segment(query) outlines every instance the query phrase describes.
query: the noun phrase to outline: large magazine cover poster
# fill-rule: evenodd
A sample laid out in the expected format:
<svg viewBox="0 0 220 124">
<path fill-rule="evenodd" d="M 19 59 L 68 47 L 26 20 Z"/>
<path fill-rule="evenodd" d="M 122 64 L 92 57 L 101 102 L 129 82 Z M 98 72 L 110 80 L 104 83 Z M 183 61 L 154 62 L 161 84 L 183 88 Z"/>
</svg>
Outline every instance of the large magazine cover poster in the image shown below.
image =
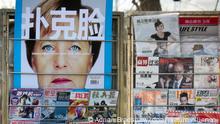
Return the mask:
<svg viewBox="0 0 220 124">
<path fill-rule="evenodd" d="M 14 71 L 17 72 L 14 76 L 14 87 L 17 88 L 69 88 L 80 89 L 89 88 L 96 89 L 104 88 L 111 89 L 111 76 L 104 76 L 99 74 L 107 73 L 111 73 L 111 55 L 112 53 L 111 42 L 103 42 L 106 41 L 111 41 L 112 34 L 111 36 L 112 27 L 111 29 L 112 13 L 112 0 L 91 0 L 93 1 L 85 0 L 16 0 L 15 34 L 14 47 Z M 98 74 L 100 75 L 88 75 L 91 74 Z"/>
<path fill-rule="evenodd" d="M 135 86 L 137 88 L 157 88 L 156 86 L 156 82 L 158 82 L 159 76 L 157 75 L 159 72 L 159 57 L 152 57 L 140 56 L 136 56 L 136 74 L 135 83 L 136 81 Z"/>
<path fill-rule="evenodd" d="M 194 76 L 194 88 L 215 88 L 219 86 L 219 74 L 218 76 L 219 70 L 219 58 L 214 56 L 206 55 L 201 55 L 197 56 L 194 56 L 194 73 L 197 73 Z"/>
<path fill-rule="evenodd" d="M 219 40 L 218 42 L 219 36 L 219 24 L 218 26 L 219 21 L 219 17 L 217 16 L 182 16 L 179 18 L 180 30 L 180 34 L 182 43 L 181 44 L 181 50 L 182 56 L 191 57 L 195 55 L 209 55 L 218 56 L 219 52 Z"/>
<path fill-rule="evenodd" d="M 11 106 L 9 108 L 9 119 L 12 120 L 40 120 L 41 111 L 41 107 L 43 98 L 43 93 L 44 93 L 42 89 L 37 89 L 31 88 L 33 89 L 20 88 L 22 89 L 11 89 L 10 92 L 10 104 Z"/>
<path fill-rule="evenodd" d="M 217 107 L 218 100 L 218 96 L 217 89 L 196 89 L 195 98 L 195 103 L 196 107 L 195 108 L 196 111 L 217 111 L 218 105 Z"/>
<path fill-rule="evenodd" d="M 163 14 L 151 15 L 137 16 L 133 16 L 132 21 L 133 21 L 134 31 L 134 37 L 136 48 L 136 55 L 155 56 L 155 57 L 166 56 L 170 55 L 173 56 L 179 56 L 180 54 L 180 45 L 181 44 L 177 43 L 180 39 L 179 34 L 178 14 L 176 13 L 167 13 Z M 144 41 L 146 42 L 141 42 Z M 169 41 L 171 42 L 166 42 Z"/>
<path fill-rule="evenodd" d="M 169 92 L 169 101 L 168 99 L 169 105 L 169 110 L 186 111 L 195 111 L 195 103 L 194 90 L 192 89 L 170 89 Z"/>
<path fill-rule="evenodd" d="M 156 83 L 158 88 L 163 88 L 176 89 L 193 88 L 193 58 L 160 58 L 159 65 L 159 72 L 163 74 L 159 76 L 159 82 Z"/>
<path fill-rule="evenodd" d="M 117 115 L 116 110 L 117 112 L 117 105 L 119 92 L 115 90 L 91 90 L 90 93 L 89 102 L 89 106 L 92 106 L 88 108 L 88 115 L 90 122 L 92 118 L 93 121 L 101 121 L 109 119 L 113 120 L 116 119 Z M 93 106 L 95 107 L 92 107 Z"/>
<path fill-rule="evenodd" d="M 134 116 L 135 120 L 138 124 L 140 122 L 144 122 L 148 121 L 153 123 L 154 122 L 161 122 L 165 120 L 167 107 L 166 108 L 167 102 L 167 98 L 168 93 L 167 90 L 154 90 L 138 89 L 134 89 L 133 93 L 134 95 Z"/>
</svg>

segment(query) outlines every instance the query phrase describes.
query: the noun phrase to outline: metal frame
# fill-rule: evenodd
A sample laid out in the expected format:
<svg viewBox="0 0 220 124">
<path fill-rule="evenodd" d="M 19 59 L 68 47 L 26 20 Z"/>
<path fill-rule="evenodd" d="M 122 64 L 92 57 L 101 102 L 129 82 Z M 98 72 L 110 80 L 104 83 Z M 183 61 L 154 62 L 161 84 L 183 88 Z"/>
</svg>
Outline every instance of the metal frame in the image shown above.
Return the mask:
<svg viewBox="0 0 220 124">
<path fill-rule="evenodd" d="M 112 71 L 115 73 L 104 74 L 109 75 L 113 77 L 113 79 L 116 78 L 113 83 L 113 89 L 118 90 L 119 92 L 118 102 L 117 109 L 117 116 L 122 116 L 127 108 L 122 107 L 120 106 L 124 106 L 124 103 L 121 103 L 121 98 L 126 98 L 124 97 L 128 95 L 126 93 L 122 93 L 121 90 L 127 89 L 122 87 L 127 85 L 126 84 L 124 80 L 125 80 L 125 75 L 123 70 L 126 68 L 123 66 L 124 62 L 124 56 L 123 56 L 125 51 L 123 51 L 124 49 L 125 43 L 122 36 L 123 31 L 124 27 L 124 20 L 123 22 L 124 14 L 121 12 L 114 12 L 113 15 L 113 20 L 116 20 L 117 24 L 116 23 L 117 29 L 116 39 L 114 39 L 110 41 L 104 41 L 107 42 L 111 42 L 115 44 L 115 48 L 112 48 L 116 51 L 114 56 L 115 62 L 117 64 L 112 66 Z M 2 78 L 2 102 L 2 113 L 2 120 L 0 120 L 0 124 L 4 124 L 9 123 L 8 116 L 9 99 L 9 90 L 11 86 L 10 81 L 10 76 L 14 74 L 20 73 L 21 72 L 17 72 L 9 71 L 9 68 L 13 68 L 13 64 L 9 63 L 9 42 L 16 40 L 16 39 L 9 37 L 9 16 L 14 16 L 15 14 L 15 10 L 13 9 L 2 9 L 4 10 L 0 10 L 0 13 L 4 15 L 2 15 L 3 21 L 3 26 L 2 51 L 3 51 L 1 55 L 2 57 Z M 89 75 L 87 74 L 72 74 L 75 75 Z M 93 75 L 105 75 L 101 74 L 97 73 L 98 74 L 90 74 Z M 23 74 L 28 74 L 32 75 L 32 73 L 25 73 Z"/>
<path fill-rule="evenodd" d="M 133 95 L 134 83 L 134 78 L 136 74 L 138 75 L 142 73 L 135 73 L 134 71 L 135 67 L 134 63 L 135 59 L 134 51 L 134 43 L 137 42 L 154 42 L 152 41 L 140 41 L 134 40 L 133 30 L 132 17 L 133 16 L 150 15 L 154 14 L 171 13 L 176 13 L 174 12 L 181 14 L 178 16 L 182 17 L 180 16 L 219 16 L 220 18 L 220 11 L 185 11 L 187 12 L 179 11 L 172 11 L 168 12 L 164 11 L 135 11 L 128 14 L 130 25 L 129 29 L 127 30 L 131 31 L 128 33 L 130 38 L 128 42 L 129 42 L 129 46 L 130 48 L 128 52 L 130 53 L 131 57 L 129 60 L 131 64 L 130 63 L 131 68 L 130 66 L 131 72 L 130 70 L 131 84 L 131 89 L 130 93 L 131 103 L 130 109 L 132 109 L 131 112 L 131 116 L 129 117 L 133 118 L 134 117 L 133 114 L 134 113 L 133 109 L 134 107 L 138 107 L 134 105 Z M 213 73 L 190 73 L 192 74 L 199 75 L 204 75 L 211 74 Z M 159 105 L 153 105 L 149 107 L 169 107 L 170 105 L 163 106 Z M 152 75 L 158 75 L 163 74 L 165 75 L 170 73 L 155 73 Z M 220 103 L 220 101 L 217 100 L 217 105 L 214 105 L 214 107 L 219 107 Z M 210 41 L 213 42 L 219 42 L 220 45 L 220 36 L 219 39 L 216 41 Z M 199 42 L 197 41 L 192 41 L 188 42 L 187 40 L 187 43 Z M 206 105 L 201 106 L 197 105 L 193 105 L 193 106 L 203 107 Z M 156 89 L 152 89 L 155 90 L 163 90 L 160 88 Z M 218 94 L 220 88 L 214 88 L 217 89 Z M 166 41 L 155 41 L 158 42 L 168 42 Z M 182 58 L 187 57 L 185 56 L 179 56 Z M 220 75 L 219 73 L 215 73 L 213 74 L 219 75 Z M 163 89 L 168 91 L 168 88 Z M 140 105 L 139 107 L 146 107 Z M 218 33 L 219 35 L 220 33 L 220 29 Z M 195 90 L 195 88 L 192 88 L 192 90 Z M 176 73 L 172 73 L 170 74 L 174 74 Z M 147 89 L 145 90 L 149 90 L 151 89 Z M 182 41 L 180 44 L 183 43 Z M 170 57 L 172 57 L 171 55 Z M 218 96 L 217 97 L 218 99 Z"/>
</svg>

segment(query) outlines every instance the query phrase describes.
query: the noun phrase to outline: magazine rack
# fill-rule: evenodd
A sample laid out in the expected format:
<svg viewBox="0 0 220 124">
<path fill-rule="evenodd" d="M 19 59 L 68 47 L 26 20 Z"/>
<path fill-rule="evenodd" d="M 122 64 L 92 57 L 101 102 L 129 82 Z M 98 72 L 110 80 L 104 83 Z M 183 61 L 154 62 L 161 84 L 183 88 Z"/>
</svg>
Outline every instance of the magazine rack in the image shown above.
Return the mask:
<svg viewBox="0 0 220 124">
<path fill-rule="evenodd" d="M 133 108 L 137 107 L 141 107 L 145 105 L 134 105 L 134 98 L 133 94 L 135 89 L 135 76 L 142 73 L 135 73 L 135 48 L 134 44 L 137 42 L 146 42 L 146 41 L 134 41 L 133 27 L 131 17 L 138 15 L 143 15 L 167 13 L 168 12 L 135 12 L 129 13 L 124 21 L 124 14 L 116 11 L 113 15 L 113 40 L 107 42 L 112 42 L 113 49 L 112 54 L 113 55 L 112 59 L 112 73 L 107 75 L 112 76 L 112 88 L 119 91 L 118 103 L 117 108 L 117 116 L 124 118 L 133 118 L 134 113 Z M 14 10 L 1 10 L 2 15 L 0 15 L 0 19 L 2 18 L 3 22 L 0 22 L 0 27 L 4 28 L 0 28 L 1 49 L 1 56 L 2 61 L 1 66 L 1 84 L 2 102 L 3 100 L 0 110 L 0 116 L 2 113 L 2 120 L 1 120 L 3 124 L 8 123 L 9 91 L 11 84 L 8 82 L 13 82 L 13 74 L 18 73 L 13 71 L 13 56 L 12 52 L 13 44 L 13 32 Z M 219 12 L 176 12 L 183 16 L 219 16 L 220 14 Z M 169 105 L 151 105 L 151 107 L 169 107 Z M 155 73 L 155 75 L 162 75 L 168 73 Z M 201 73 L 191 73 L 197 75 L 201 75 Z M 215 107 L 219 107 L 220 100 L 219 102 Z M 215 75 L 219 75 L 219 73 L 211 73 Z M 173 56 L 168 56 L 168 58 L 173 58 Z M 219 88 L 215 88 L 219 92 Z M 202 73 L 205 74 L 212 74 L 210 73 Z M 91 107 L 90 105 L 85 107 Z M 96 105 L 92 107 L 97 107 Z M 220 41 L 220 39 L 217 40 Z M 149 42 L 153 41 L 148 41 Z"/>
<path fill-rule="evenodd" d="M 130 61 L 131 65 L 131 75 L 130 73 L 131 81 L 131 89 L 130 93 L 131 103 L 131 117 L 135 119 L 139 117 L 135 116 L 135 112 L 137 109 L 141 109 L 143 107 L 154 108 L 160 107 L 160 108 L 164 107 L 167 109 L 170 107 L 175 107 L 179 105 L 170 105 L 168 101 L 169 101 L 169 93 L 168 95 L 169 90 L 173 90 L 169 87 L 165 88 L 149 88 L 151 87 L 136 88 L 135 83 L 136 85 L 136 78 L 134 78 L 138 75 L 146 76 L 148 75 L 145 71 L 144 73 L 140 72 L 140 73 L 136 72 L 136 67 L 137 57 L 136 59 L 137 51 L 137 46 L 135 45 L 137 42 L 144 43 L 153 43 L 151 42 L 158 43 L 168 43 L 168 41 L 162 40 L 158 41 L 152 40 L 135 40 L 135 34 L 134 23 L 132 19 L 133 17 L 138 16 L 157 15 L 161 14 L 174 13 L 179 13 L 179 17 L 185 17 L 189 16 L 193 17 L 212 17 L 217 16 L 218 18 L 220 17 L 220 13 L 218 12 L 133 12 L 128 15 L 130 24 L 129 31 L 130 49 L 129 53 L 131 57 Z M 166 104 L 162 104 L 155 102 L 158 104 L 153 104 L 149 103 L 149 105 L 142 105 L 141 101 L 142 99 L 134 96 L 136 92 L 137 93 L 143 91 L 149 92 L 158 91 L 162 92 L 164 89 L 167 93 L 167 99 Z M 180 34 L 180 40 L 174 41 L 170 41 L 173 43 L 177 43 L 181 46 L 184 43 L 197 43 L 199 44 L 208 42 L 209 43 L 215 43 L 219 45 L 220 45 L 220 35 L 219 26 L 220 22 L 218 19 L 218 32 L 214 32 L 218 35 L 218 40 L 206 40 L 202 41 L 194 40 L 188 41 L 181 39 L 182 36 Z M 219 72 L 214 72 L 200 73 L 196 72 L 186 73 L 161 72 L 155 73 L 154 72 L 150 74 L 153 75 L 159 75 L 157 76 L 164 75 L 169 75 L 180 74 L 178 75 L 185 74 L 190 74 L 194 76 L 197 75 L 201 76 L 202 75 L 212 75 L 219 76 Z M 193 108 L 196 107 L 215 107 L 215 112 L 213 109 L 213 112 L 218 113 L 219 111 L 219 87 L 214 87 L 209 89 L 215 89 L 216 93 L 214 98 L 217 100 L 215 105 L 211 104 L 203 105 L 188 105 L 188 107 L 193 106 Z M 181 56 L 174 56 L 170 55 L 168 56 L 164 56 L 160 58 L 170 59 L 177 58 L 183 59 L 184 58 L 189 58 L 189 56 L 185 56 L 179 55 Z M 182 90 L 187 90 L 189 89 L 196 93 L 196 91 L 204 88 L 188 88 Z M 149 95 L 149 99 L 158 99 L 158 97 L 156 98 L 157 94 L 155 92 L 151 94 L 156 94 L 156 96 L 153 97 L 146 93 L 145 95 Z M 204 91 L 206 90 L 208 91 L 207 87 Z M 203 113 L 209 113 L 207 111 Z M 148 120 L 153 119 L 153 117 Z M 219 54 L 218 52 L 218 56 L 219 58 Z M 219 82 L 217 82 L 218 84 L 219 86 Z M 160 61 L 160 59 L 157 60 Z M 164 115 L 159 115 L 162 116 Z"/>
<path fill-rule="evenodd" d="M 11 83 L 8 82 L 13 82 L 13 76 L 14 74 L 18 74 L 20 72 L 14 72 L 13 69 L 14 68 L 13 63 L 13 41 L 16 40 L 13 35 L 14 33 L 14 10 L 2 10 L 0 13 L 4 13 L 0 16 L 4 21 L 0 24 L 3 28 L 0 33 L 4 35 L 1 38 L 2 43 L 1 48 L 2 53 L 1 58 L 2 61 L 1 66 L 2 67 L 0 71 L 2 72 L 1 79 L 4 83 L 1 83 L 1 90 L 2 96 L 0 93 L 0 98 L 3 101 L 0 110 L 0 115 L 2 115 L 2 120 L 1 118 L 0 124 L 2 123 L 4 124 L 9 122 L 8 116 L 9 112 L 9 107 L 16 107 L 14 106 L 10 106 L 9 103 L 4 101 L 9 101 L 9 90 L 11 87 Z M 123 71 L 125 68 L 124 56 L 123 55 L 124 51 L 123 46 L 124 48 L 124 43 L 122 37 L 122 30 L 124 26 L 123 19 L 123 13 L 119 12 L 114 12 L 113 17 L 113 32 L 112 39 L 114 40 L 104 42 L 112 42 L 113 51 L 112 52 L 112 73 L 106 74 L 91 74 L 94 75 L 107 75 L 112 77 L 112 89 L 120 91 L 120 90 L 124 88 L 124 84 L 118 82 L 124 82 L 124 77 Z M 124 114 L 120 106 L 124 106 L 123 104 L 119 104 L 120 102 L 120 98 L 127 95 L 124 93 L 119 92 L 117 106 L 108 106 L 106 107 L 108 108 L 116 108 L 117 112 L 117 116 L 121 116 Z M 84 107 L 87 108 L 96 107 L 98 108 L 105 107 L 107 106 L 86 106 Z M 89 75 L 87 74 L 74 74 L 77 75 Z M 30 73 L 24 73 L 28 75 L 33 75 Z M 53 106 L 47 105 L 49 106 L 48 107 L 55 107 Z M 47 107 L 42 105 L 42 106 L 39 107 Z M 30 104 L 29 107 L 31 107 Z"/>
</svg>

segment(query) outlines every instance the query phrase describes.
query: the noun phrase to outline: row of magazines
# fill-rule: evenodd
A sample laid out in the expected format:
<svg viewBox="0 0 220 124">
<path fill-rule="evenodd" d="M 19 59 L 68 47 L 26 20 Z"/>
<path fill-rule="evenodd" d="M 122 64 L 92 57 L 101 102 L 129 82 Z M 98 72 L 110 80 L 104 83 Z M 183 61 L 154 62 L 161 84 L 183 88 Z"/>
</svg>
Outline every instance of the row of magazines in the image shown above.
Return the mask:
<svg viewBox="0 0 220 124">
<path fill-rule="evenodd" d="M 220 46 L 219 29 L 219 16 L 194 16 L 196 15 L 188 16 L 180 16 L 179 13 L 166 13 L 162 14 L 150 15 L 133 16 L 132 19 L 134 31 L 134 35 L 135 47 L 135 51 L 136 55 L 146 56 L 153 57 L 151 56 L 160 57 L 165 57 L 169 56 L 180 57 L 192 57 L 195 55 L 209 55 L 218 56 L 220 51 L 219 50 Z"/>
<path fill-rule="evenodd" d="M 11 89 L 10 92 L 9 118 L 11 124 L 27 124 L 25 123 L 32 124 L 40 124 L 38 123 L 52 124 L 56 123 L 63 124 L 71 124 L 75 122 L 88 122 L 88 121 L 92 122 L 98 119 L 103 119 L 114 118 L 117 116 L 116 109 L 118 96 L 119 92 L 114 90 L 89 90 L 91 91 L 83 90 L 78 90 L 55 88 L 42 89 L 26 88 L 20 88 L 18 89 Z"/>
<path fill-rule="evenodd" d="M 136 57 L 135 80 L 135 87 L 138 88 L 148 88 L 155 89 L 153 88 L 171 89 L 175 89 L 196 88 L 194 89 L 201 88 L 214 89 L 218 89 L 220 85 L 219 77 L 220 77 L 219 73 L 220 71 L 220 58 L 218 57 L 207 55 L 200 55 L 189 58 L 176 58 L 154 57 L 138 56 Z"/>
<path fill-rule="evenodd" d="M 143 122 L 151 124 L 158 124 L 159 122 L 169 124 L 183 124 L 189 124 L 197 122 L 198 124 L 202 123 L 211 124 L 220 124 L 220 107 L 219 109 L 220 92 L 216 89 L 178 89 L 160 90 L 134 89 L 133 93 L 134 95 L 134 114 L 135 122 L 143 124 Z"/>
</svg>

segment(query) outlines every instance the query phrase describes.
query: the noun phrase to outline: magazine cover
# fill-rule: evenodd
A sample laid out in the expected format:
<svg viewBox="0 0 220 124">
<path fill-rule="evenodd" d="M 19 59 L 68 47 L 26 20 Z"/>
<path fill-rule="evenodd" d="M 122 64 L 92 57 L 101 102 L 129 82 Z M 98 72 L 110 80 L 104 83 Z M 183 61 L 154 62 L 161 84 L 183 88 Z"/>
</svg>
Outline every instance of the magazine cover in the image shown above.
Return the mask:
<svg viewBox="0 0 220 124">
<path fill-rule="evenodd" d="M 14 57 L 14 71 L 19 73 L 14 75 L 14 81 L 13 88 L 53 88 L 92 89 L 111 89 L 111 76 L 101 75 L 87 75 L 90 74 L 111 73 L 112 52 L 112 42 L 103 42 L 104 40 L 111 41 L 112 35 L 112 0 L 33 0 L 16 0 L 15 25 Z M 22 73 L 30 73 L 33 75 L 27 74 L 29 75 Z M 77 74 L 83 74 L 81 75 L 75 75 Z"/>
<path fill-rule="evenodd" d="M 133 16 L 132 21 L 133 21 L 134 31 L 134 37 L 136 48 L 136 55 L 155 56 L 155 57 L 166 56 L 179 56 L 180 54 L 180 45 L 181 44 L 177 43 L 180 39 L 179 33 L 178 14 L 179 13 L 167 13 L 163 14 L 152 15 L 138 16 Z M 141 41 L 145 41 L 146 42 L 141 42 Z M 171 41 L 175 41 L 176 42 L 173 42 Z M 166 42 L 169 41 L 170 41 L 170 42 Z"/>
<path fill-rule="evenodd" d="M 170 89 L 169 92 L 169 98 L 168 102 L 170 107 L 169 106 L 169 110 L 187 111 L 195 111 L 195 107 L 194 106 L 195 103 L 194 98 L 195 100 L 194 94 L 194 90 L 192 89 Z"/>
<path fill-rule="evenodd" d="M 159 76 L 159 78 L 158 87 L 161 88 L 180 89 L 189 88 L 193 88 L 193 58 L 160 58 L 159 63 L 159 72 L 164 74 Z M 166 74 L 167 73 L 169 74 Z M 175 74 L 172 74 L 173 73 Z"/>
<path fill-rule="evenodd" d="M 198 56 L 194 56 L 194 73 L 199 73 L 194 75 L 194 88 L 215 88 L 219 86 L 219 75 L 217 75 L 219 72 L 219 58 L 217 57 L 206 55 L 202 55 Z"/>
<path fill-rule="evenodd" d="M 75 121 L 88 121 L 87 116 L 87 108 L 89 100 L 89 92 L 87 91 L 71 91 L 68 110 L 67 116 L 69 121 L 70 120 L 74 122 Z M 72 124 L 70 121 L 68 124 Z"/>
<path fill-rule="evenodd" d="M 37 89 L 31 88 L 33 89 L 20 88 L 22 89 L 11 89 L 10 92 L 10 105 L 12 105 L 13 106 L 9 107 L 9 119 L 12 120 L 40 120 L 41 111 L 41 107 L 37 107 L 39 104 L 39 106 L 42 105 L 43 95 L 43 90 L 41 89 Z"/>
<path fill-rule="evenodd" d="M 48 122 L 47 120 L 53 119 L 57 119 L 55 117 L 55 108 L 57 107 L 53 107 L 56 105 L 57 97 L 57 93 L 59 92 L 63 92 L 68 91 L 71 89 L 57 88 L 48 88 L 44 90 L 43 106 L 44 104 L 45 106 L 46 107 L 42 107 L 41 112 L 41 123 L 46 122 L 44 123 Z"/>
<path fill-rule="evenodd" d="M 182 41 L 184 43 L 181 43 L 181 50 L 182 56 L 193 57 L 191 56 L 198 55 L 209 55 L 218 56 L 219 52 L 219 42 L 218 40 L 219 36 L 218 32 L 219 28 L 218 29 L 219 17 L 217 16 L 183 16 L 179 18 L 181 42 Z"/>
<path fill-rule="evenodd" d="M 220 122 L 220 113 L 218 112 L 186 112 L 180 111 L 182 112 L 178 111 L 168 111 L 167 113 L 166 120 L 166 124 L 193 124 L 191 123 L 196 124 L 219 124 Z"/>
<path fill-rule="evenodd" d="M 117 103 L 119 92 L 114 90 L 91 90 L 90 93 L 89 102 L 89 106 L 96 106 L 94 107 L 89 107 L 88 110 L 88 116 L 90 119 L 93 118 L 93 121 L 99 119 L 97 120 L 108 119 L 113 119 L 117 117 L 116 113 Z"/>
<path fill-rule="evenodd" d="M 135 77 L 136 81 L 135 86 L 137 88 L 158 88 L 158 86 L 156 84 L 158 81 L 159 76 L 156 74 L 159 73 L 159 57 L 151 57 L 141 56 L 137 56 L 136 59 L 136 79 Z M 137 74 L 138 73 L 140 74 Z"/>
<path fill-rule="evenodd" d="M 61 107 L 56 107 L 55 110 L 55 118 L 58 120 L 60 120 L 59 124 L 60 123 L 65 123 L 67 119 L 67 109 L 69 105 L 70 96 L 70 92 L 57 92 L 56 106 L 60 106 Z"/>
<path fill-rule="evenodd" d="M 134 113 L 135 121 L 137 122 L 141 122 L 150 121 L 148 122 L 164 121 L 165 119 L 167 107 L 163 107 L 167 105 L 167 90 L 154 90 L 138 89 L 134 89 L 133 93 L 134 95 Z"/>
<path fill-rule="evenodd" d="M 196 89 L 195 100 L 195 105 L 199 105 L 195 107 L 195 110 L 198 111 L 217 111 L 218 96 L 217 89 Z"/>
</svg>

